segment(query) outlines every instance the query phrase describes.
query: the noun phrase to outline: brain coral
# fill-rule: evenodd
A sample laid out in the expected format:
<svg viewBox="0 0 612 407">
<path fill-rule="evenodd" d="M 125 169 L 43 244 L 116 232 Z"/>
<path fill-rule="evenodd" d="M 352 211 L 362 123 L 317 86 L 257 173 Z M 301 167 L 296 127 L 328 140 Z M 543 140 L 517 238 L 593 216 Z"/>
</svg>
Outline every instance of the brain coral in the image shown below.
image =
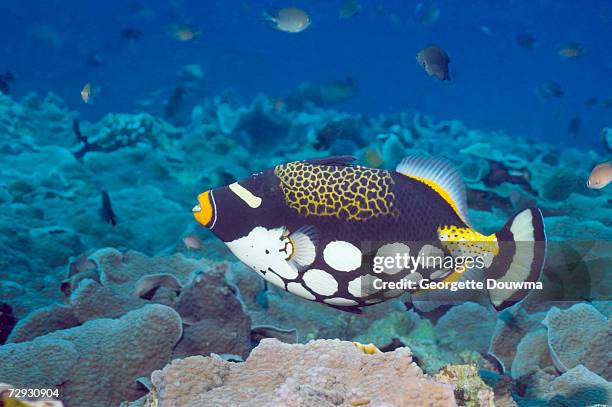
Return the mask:
<svg viewBox="0 0 612 407">
<path fill-rule="evenodd" d="M 16 386 L 39 387 L 56 385 L 62 389 L 64 402 L 69 406 L 105 407 L 117 405 L 123 400 L 141 397 L 143 392 L 138 388 L 136 380 L 168 362 L 173 348 L 183 332 L 180 316 L 171 308 L 155 303 L 130 312 L 119 319 L 96 319 L 74 328 L 54 332 L 27 342 L 0 346 L 0 358 L 2 365 L 0 372 L 0 382 L 11 383 Z"/>
<path fill-rule="evenodd" d="M 531 332 L 523 337 L 517 348 L 516 356 L 512 363 L 511 374 L 513 378 L 518 379 L 529 375 L 539 370 L 552 365 L 552 361 L 547 348 L 547 334 L 545 329 L 542 328 Z"/>
<path fill-rule="evenodd" d="M 205 273 L 199 273 L 181 292 L 174 306 L 184 321 L 190 321 L 191 325 L 186 327 L 183 337 L 175 349 L 173 357 L 182 357 L 199 354 L 222 353 L 230 353 L 246 357 L 251 349 L 250 335 L 251 331 L 251 321 L 242 302 L 236 294 L 236 288 L 226 282 L 225 273 L 220 270 L 211 270 Z"/>
<path fill-rule="evenodd" d="M 548 346 L 554 364 L 562 373 L 582 363 L 588 349 L 597 349 L 603 352 L 598 355 L 588 355 L 590 360 L 610 360 L 609 341 L 603 341 L 609 345 L 602 347 L 595 344 L 591 346 L 591 340 L 599 341 L 610 337 L 606 318 L 595 308 L 589 304 L 579 303 L 566 310 L 561 310 L 555 307 L 551 308 L 543 322 L 548 329 Z M 599 333 L 603 331 L 608 331 L 602 338 Z"/>
<path fill-rule="evenodd" d="M 0 346 L 0 358 L 1 362 L 0 377 L 0 382 L 31 387 L 51 387 L 61 385 L 72 372 L 78 360 L 78 352 L 73 344 L 66 340 L 42 338 L 36 341 L 11 344 Z"/>
<path fill-rule="evenodd" d="M 489 348 L 488 353 L 497 359 L 505 372 L 509 372 L 519 344 L 521 340 L 527 333 L 536 329 L 540 326 L 541 314 L 529 314 L 521 307 L 514 306 L 506 309 L 499 314 L 492 336 Z"/>
<path fill-rule="evenodd" d="M 421 370 L 413 361 L 409 348 L 400 348 L 392 352 L 367 355 L 359 351 L 352 343 L 335 340 L 316 340 L 304 345 L 300 344 L 288 345 L 273 339 L 264 339 L 244 363 L 227 362 L 216 356 L 210 357 L 195 356 L 174 361 L 163 369 L 152 374 L 152 381 L 159 406 L 194 406 L 318 406 L 322 407 L 341 406 L 457 406 L 452 384 L 444 384 L 424 375 Z"/>
<path fill-rule="evenodd" d="M 481 353 L 486 353 L 488 347 L 490 342 L 490 333 L 494 330 L 496 321 L 496 314 L 492 307 L 487 307 L 470 301 L 452 308 L 442 316 L 436 325 L 436 330 L 439 340 L 450 348 L 461 351 L 464 350 L 472 350 Z"/>
<path fill-rule="evenodd" d="M 612 383 L 595 374 L 582 365 L 577 365 L 551 382 L 548 395 L 549 405 L 570 406 L 593 406 L 597 404 L 608 405 L 612 400 Z"/>
<path fill-rule="evenodd" d="M 80 324 L 77 320 L 71 307 L 60 304 L 51 304 L 49 306 L 37 309 L 29 314 L 24 318 L 18 321 L 8 338 L 7 342 L 22 342 L 29 341 L 35 338 L 52 332 L 57 330 L 71 328 Z"/>
</svg>

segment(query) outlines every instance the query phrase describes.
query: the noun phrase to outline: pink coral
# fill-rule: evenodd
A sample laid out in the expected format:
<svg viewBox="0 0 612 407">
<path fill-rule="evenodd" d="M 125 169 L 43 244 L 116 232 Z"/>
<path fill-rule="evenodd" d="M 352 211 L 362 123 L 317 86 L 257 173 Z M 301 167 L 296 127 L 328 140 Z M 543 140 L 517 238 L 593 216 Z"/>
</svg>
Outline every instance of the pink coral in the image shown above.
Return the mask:
<svg viewBox="0 0 612 407">
<path fill-rule="evenodd" d="M 158 394 L 158 405 L 190 407 L 207 405 L 236 407 L 245 406 L 349 406 L 368 401 L 370 406 L 392 405 L 397 406 L 457 406 L 452 385 L 441 383 L 425 375 L 413 361 L 409 348 L 399 348 L 392 352 L 367 355 L 361 352 L 350 342 L 335 340 L 317 340 L 304 344 L 285 344 L 273 339 L 264 339 L 244 363 L 227 362 L 216 356 L 210 357 L 195 356 L 173 361 L 162 370 L 152 373 L 152 381 Z"/>
</svg>

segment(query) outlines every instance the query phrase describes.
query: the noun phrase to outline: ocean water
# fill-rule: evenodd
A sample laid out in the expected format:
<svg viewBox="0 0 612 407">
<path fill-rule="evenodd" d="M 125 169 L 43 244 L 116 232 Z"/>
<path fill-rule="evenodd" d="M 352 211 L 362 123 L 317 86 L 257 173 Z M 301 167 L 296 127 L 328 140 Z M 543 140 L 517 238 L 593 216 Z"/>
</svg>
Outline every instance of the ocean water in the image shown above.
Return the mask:
<svg viewBox="0 0 612 407">
<path fill-rule="evenodd" d="M 465 384 L 451 374 L 457 405 L 583 406 L 612 404 L 610 337 L 612 250 L 612 186 L 602 186 L 612 179 L 612 4 L 608 1 L 314 1 L 283 4 L 255 1 L 133 1 L 97 1 L 0 2 L 0 396 L 1 405 L 51 396 L 69 406 L 218 405 L 260 406 L 353 405 L 352 383 L 319 385 L 341 367 L 303 375 L 302 391 L 282 371 L 278 385 L 247 388 L 253 395 L 250 402 L 239 402 L 230 383 L 215 398 L 204 389 L 181 388 L 184 398 L 176 402 L 153 373 L 177 359 L 215 354 L 241 362 L 267 337 L 294 344 L 325 338 L 373 344 L 386 354 L 407 346 L 420 370 L 439 381 L 458 365 L 473 365 L 484 382 Z M 367 284 L 381 274 L 370 269 L 376 255 L 419 254 L 425 245 L 453 258 L 480 255 L 487 264 L 482 271 L 451 268 L 436 275 L 417 273 L 417 281 L 484 281 L 485 290 L 379 290 Z M 364 387 L 369 405 L 422 405 Z M 381 273 L 395 282 L 409 267 L 396 267 L 403 272 Z M 320 394 L 304 390 L 308 386 L 321 387 Z M 486 286 L 504 281 L 518 286 Z"/>
</svg>

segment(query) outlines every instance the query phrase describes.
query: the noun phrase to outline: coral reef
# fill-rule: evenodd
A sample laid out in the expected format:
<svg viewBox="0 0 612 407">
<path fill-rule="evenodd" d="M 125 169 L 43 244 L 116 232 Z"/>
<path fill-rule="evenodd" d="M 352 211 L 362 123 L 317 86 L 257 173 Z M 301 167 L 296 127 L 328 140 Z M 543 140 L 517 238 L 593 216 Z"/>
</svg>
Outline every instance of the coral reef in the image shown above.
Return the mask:
<svg viewBox="0 0 612 407">
<path fill-rule="evenodd" d="M 185 67 L 157 113 L 109 114 L 93 124 L 80 119 L 55 96 L 27 95 L 20 102 L 0 93 L 0 225 L 0 355 L 3 359 L 0 380 L 16 385 L 28 382 L 63 388 L 68 406 L 112 405 L 142 397 L 149 385 L 142 379 L 174 358 L 181 358 L 154 374 L 150 400 L 184 400 L 195 405 L 201 400 L 246 403 L 246 397 L 273 405 L 283 399 L 309 405 L 365 403 L 369 405 L 414 405 L 431 391 L 443 403 L 491 405 L 491 390 L 483 389 L 473 367 L 444 367 L 469 364 L 477 367 L 482 378 L 495 389 L 495 405 L 525 405 L 578 405 L 609 404 L 611 312 L 609 266 L 612 214 L 610 190 L 589 191 L 583 183 L 594 164 L 605 161 L 610 150 L 599 153 L 468 128 L 458 120 L 438 121 L 412 111 L 369 117 L 330 110 L 356 93 L 353 81 L 305 85 L 285 101 L 261 95 L 245 106 L 230 93 L 214 97 L 206 96 L 205 75 L 199 66 Z M 303 300 L 274 287 L 265 288 L 261 278 L 241 264 L 207 231 L 196 228 L 189 211 L 201 190 L 228 183 L 279 163 L 333 154 L 354 154 L 365 165 L 392 169 L 403 156 L 411 154 L 443 156 L 456 164 L 466 180 L 470 219 L 482 233 L 495 232 L 509 215 L 534 204 L 544 212 L 549 245 L 544 291 L 531 294 L 523 303 L 497 314 L 486 304 L 465 303 L 431 318 L 407 310 L 400 297 L 369 308 L 361 315 L 349 314 Z M 299 345 L 319 338 L 334 338 L 374 345 L 383 352 L 364 356 L 350 342 L 320 341 Z M 116 226 L 99 216 L 101 191 L 105 191 L 115 213 Z M 399 391 L 394 400 L 379 397 L 387 387 Z M 197 249 L 184 243 L 186 236 L 199 241 Z M 376 369 L 372 375 L 358 375 L 359 369 Z M 290 364 L 301 357 L 313 365 Z M 45 361 L 36 370 L 28 360 Z M 278 338 L 295 346 L 284 345 L 266 338 Z M 186 377 L 191 368 L 202 377 Z M 604 143 L 609 147 L 611 138 L 604 131 Z M 126 356 L 120 367 L 117 356 Z"/>
<path fill-rule="evenodd" d="M 469 365 L 458 365 L 456 366 L 446 366 L 434 377 L 439 381 L 453 384 L 455 388 L 455 396 L 459 405 L 474 406 L 494 406 L 494 393 L 484 382 L 479 376 L 476 367 Z"/>
<path fill-rule="evenodd" d="M 73 120 L 73 130 L 77 139 L 82 145 L 74 154 L 77 159 L 81 159 L 86 154 L 92 152 L 110 153 L 126 147 L 135 146 L 139 143 L 149 143 L 154 147 L 163 142 L 165 138 L 179 138 L 181 133 L 168 124 L 148 114 L 129 115 L 125 114 L 108 114 L 96 126 L 92 126 L 83 132 L 77 119 Z"/>
<path fill-rule="evenodd" d="M 413 406 L 417 405 L 450 406 L 458 405 L 455 394 L 460 393 L 463 398 L 459 405 L 479 406 L 491 406 L 492 392 L 478 377 L 474 369 L 450 366 L 439 378 L 426 377 L 412 360 L 409 348 L 401 348 L 392 352 L 367 354 L 359 350 L 349 342 L 334 340 L 322 340 L 312 341 L 305 345 L 289 345 L 270 339 L 262 341 L 245 362 L 241 363 L 226 362 L 217 356 L 206 357 L 196 356 L 174 361 L 163 369 L 152 373 L 152 381 L 154 388 L 153 397 L 159 405 L 193 406 L 210 405 L 220 406 L 275 405 L 298 406 Z"/>
<path fill-rule="evenodd" d="M 584 406 L 609 403 L 610 381 L 610 368 L 609 341 L 611 333 L 608 318 L 591 305 L 583 303 L 577 303 L 565 309 L 552 307 L 545 313 L 528 314 L 516 306 L 503 312 L 508 314 L 499 319 L 491 343 L 490 352 L 501 362 L 503 367 L 509 371 L 517 386 L 516 397 L 519 401 L 519 405 L 530 405 L 528 400 L 540 400 L 543 406 L 552 403 Z"/>
<path fill-rule="evenodd" d="M 118 319 L 96 319 L 74 328 L 54 332 L 37 338 L 31 341 L 5 345 L 0 348 L 0 357 L 3 367 L 0 373 L 0 381 L 23 387 L 56 387 L 61 389 L 63 400 L 67 405 L 107 406 L 120 404 L 121 400 L 139 398 L 143 394 L 135 380 L 169 361 L 173 347 L 182 335 L 181 319 L 175 311 L 163 305 L 147 305 Z"/>
<path fill-rule="evenodd" d="M 522 307 L 512 307 L 503 311 L 499 316 L 496 322 L 496 325 L 492 334 L 488 352 L 497 359 L 504 371 L 509 371 L 513 360 L 516 355 L 517 348 L 521 340 L 527 333 L 540 327 L 540 323 L 543 315 L 534 315 L 528 314 Z"/>
<path fill-rule="evenodd" d="M 612 370 L 609 359 L 605 357 L 608 353 L 607 346 L 612 335 L 611 325 L 608 323 L 608 319 L 593 307 L 586 304 L 577 304 L 566 310 L 561 310 L 555 307 L 549 310 L 543 322 L 547 329 L 547 338 L 548 350 L 556 368 L 561 372 L 565 372 L 575 367 L 582 362 L 588 368 L 598 374 L 603 374 L 607 380 L 612 379 Z"/>
</svg>

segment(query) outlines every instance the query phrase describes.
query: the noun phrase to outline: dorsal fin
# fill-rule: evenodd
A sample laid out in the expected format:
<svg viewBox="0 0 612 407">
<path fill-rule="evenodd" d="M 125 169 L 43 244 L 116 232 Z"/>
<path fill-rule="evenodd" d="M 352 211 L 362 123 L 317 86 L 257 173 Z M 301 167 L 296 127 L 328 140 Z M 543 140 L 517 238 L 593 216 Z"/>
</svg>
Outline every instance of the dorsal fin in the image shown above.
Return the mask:
<svg viewBox="0 0 612 407">
<path fill-rule="evenodd" d="M 453 166 L 446 159 L 410 156 L 403 159 L 397 167 L 395 171 L 424 183 L 436 191 L 441 197 L 446 200 L 466 225 L 471 226 L 467 214 L 467 204 L 466 189 L 461 176 Z"/>
<path fill-rule="evenodd" d="M 303 162 L 315 165 L 333 165 L 346 166 L 357 159 L 354 156 L 344 155 L 342 156 L 332 156 L 326 157 L 316 158 L 305 160 Z"/>
</svg>

